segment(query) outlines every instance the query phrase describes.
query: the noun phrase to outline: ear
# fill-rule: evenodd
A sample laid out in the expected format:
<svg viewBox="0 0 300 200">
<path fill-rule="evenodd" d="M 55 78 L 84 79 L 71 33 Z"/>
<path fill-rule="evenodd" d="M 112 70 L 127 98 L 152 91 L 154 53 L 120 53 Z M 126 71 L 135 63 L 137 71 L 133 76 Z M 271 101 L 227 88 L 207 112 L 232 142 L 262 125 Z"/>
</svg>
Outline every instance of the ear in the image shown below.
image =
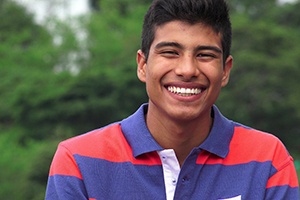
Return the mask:
<svg viewBox="0 0 300 200">
<path fill-rule="evenodd" d="M 222 85 L 222 87 L 226 86 L 228 84 L 231 70 L 233 65 L 233 58 L 232 56 L 228 56 L 228 58 L 226 60 L 225 65 L 223 71 Z"/>
<path fill-rule="evenodd" d="M 146 82 L 146 64 L 147 66 L 146 59 L 144 53 L 140 50 L 138 50 L 136 59 L 137 65 L 137 75 L 140 81 L 145 82 Z"/>
</svg>

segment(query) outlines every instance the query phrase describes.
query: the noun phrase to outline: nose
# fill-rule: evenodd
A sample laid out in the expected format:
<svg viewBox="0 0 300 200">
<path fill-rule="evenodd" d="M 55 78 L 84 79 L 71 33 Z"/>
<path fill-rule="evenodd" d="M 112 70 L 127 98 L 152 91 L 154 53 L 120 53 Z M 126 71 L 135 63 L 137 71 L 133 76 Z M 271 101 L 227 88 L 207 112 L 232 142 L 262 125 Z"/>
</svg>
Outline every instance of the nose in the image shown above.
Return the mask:
<svg viewBox="0 0 300 200">
<path fill-rule="evenodd" d="M 186 81 L 188 81 L 198 76 L 200 72 L 198 67 L 197 62 L 192 56 L 184 56 L 186 57 L 182 57 L 182 58 L 177 64 L 175 70 L 176 75 L 181 77 Z"/>
</svg>

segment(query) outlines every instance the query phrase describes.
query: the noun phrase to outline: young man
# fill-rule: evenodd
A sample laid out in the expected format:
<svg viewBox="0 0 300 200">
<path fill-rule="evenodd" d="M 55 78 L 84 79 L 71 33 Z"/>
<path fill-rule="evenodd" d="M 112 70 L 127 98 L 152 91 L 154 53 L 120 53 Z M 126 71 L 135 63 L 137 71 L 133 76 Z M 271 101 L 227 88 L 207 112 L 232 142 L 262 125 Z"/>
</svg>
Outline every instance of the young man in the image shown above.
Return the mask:
<svg viewBox="0 0 300 200">
<path fill-rule="evenodd" d="M 65 141 L 59 145 L 51 166 L 46 195 L 46 199 L 131 199 L 177 199 L 184 200 L 203 199 L 216 200 L 224 199 L 239 200 L 282 199 L 299 200 L 299 190 L 297 176 L 292 159 L 281 142 L 274 136 L 244 126 L 227 119 L 222 115 L 214 104 L 221 90 L 228 82 L 232 64 L 230 53 L 231 39 L 231 28 L 226 3 L 222 0 L 154 0 L 145 17 L 142 36 L 142 47 L 137 54 L 137 77 L 146 84 L 149 102 L 141 106 L 133 115 L 122 121 Z"/>
</svg>

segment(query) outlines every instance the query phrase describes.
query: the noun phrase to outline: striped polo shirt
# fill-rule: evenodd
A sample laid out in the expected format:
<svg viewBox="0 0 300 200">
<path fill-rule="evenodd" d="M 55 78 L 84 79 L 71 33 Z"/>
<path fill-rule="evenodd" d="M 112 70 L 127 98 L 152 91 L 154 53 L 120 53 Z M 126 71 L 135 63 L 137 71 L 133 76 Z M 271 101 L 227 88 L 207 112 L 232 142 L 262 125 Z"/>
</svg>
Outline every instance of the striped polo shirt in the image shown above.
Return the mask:
<svg viewBox="0 0 300 200">
<path fill-rule="evenodd" d="M 108 200 L 139 200 L 143 199 L 156 200 L 174 199 L 179 200 L 237 200 L 241 199 L 250 200 L 299 200 L 299 185 L 293 160 L 282 143 L 273 135 L 252 129 L 227 119 L 219 111 L 215 105 L 213 109 L 214 122 L 210 134 L 202 144 L 192 150 L 182 166 L 178 168 L 171 150 L 163 149 L 153 138 L 147 127 L 144 116 L 147 111 L 148 105 L 144 104 L 132 115 L 121 121 L 76 137 L 67 140 L 60 143 L 51 164 L 46 194 L 46 200 L 78 200 L 82 199 L 95 200 L 103 199 Z M 169 154 L 171 159 L 167 161 Z"/>
</svg>

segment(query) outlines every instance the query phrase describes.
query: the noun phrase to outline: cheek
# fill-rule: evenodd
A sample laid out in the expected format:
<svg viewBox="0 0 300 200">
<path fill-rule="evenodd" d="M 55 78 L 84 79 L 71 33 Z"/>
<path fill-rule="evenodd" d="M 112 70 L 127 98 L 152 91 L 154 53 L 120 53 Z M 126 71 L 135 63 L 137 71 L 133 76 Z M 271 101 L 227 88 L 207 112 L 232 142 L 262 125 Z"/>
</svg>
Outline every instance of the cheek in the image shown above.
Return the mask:
<svg viewBox="0 0 300 200">
<path fill-rule="evenodd" d="M 146 81 L 151 84 L 158 84 L 158 83 L 163 76 L 163 71 L 164 67 L 161 65 L 153 63 L 149 64 L 148 63 L 146 74 Z"/>
<path fill-rule="evenodd" d="M 154 83 L 152 79 L 151 81 L 151 77 L 148 81 L 147 79 L 146 86 L 146 91 L 149 99 L 153 101 L 153 100 L 158 98 L 158 89 L 157 84 Z"/>
<path fill-rule="evenodd" d="M 161 91 L 161 77 L 159 73 L 156 72 L 158 71 L 152 70 L 148 70 L 146 74 L 146 89 L 148 96 L 150 99 L 154 99 L 159 98 Z"/>
<path fill-rule="evenodd" d="M 159 84 L 159 80 L 157 76 L 154 74 L 150 72 L 147 72 L 146 79 L 146 88 L 148 91 L 151 90 L 156 90 L 153 88 L 157 88 Z"/>
<path fill-rule="evenodd" d="M 209 84 L 220 85 L 222 84 L 223 75 L 223 71 L 218 69 L 219 68 L 215 68 L 211 66 L 208 67 L 204 69 L 206 70 L 203 69 L 202 72 L 208 80 L 211 83 Z"/>
</svg>

